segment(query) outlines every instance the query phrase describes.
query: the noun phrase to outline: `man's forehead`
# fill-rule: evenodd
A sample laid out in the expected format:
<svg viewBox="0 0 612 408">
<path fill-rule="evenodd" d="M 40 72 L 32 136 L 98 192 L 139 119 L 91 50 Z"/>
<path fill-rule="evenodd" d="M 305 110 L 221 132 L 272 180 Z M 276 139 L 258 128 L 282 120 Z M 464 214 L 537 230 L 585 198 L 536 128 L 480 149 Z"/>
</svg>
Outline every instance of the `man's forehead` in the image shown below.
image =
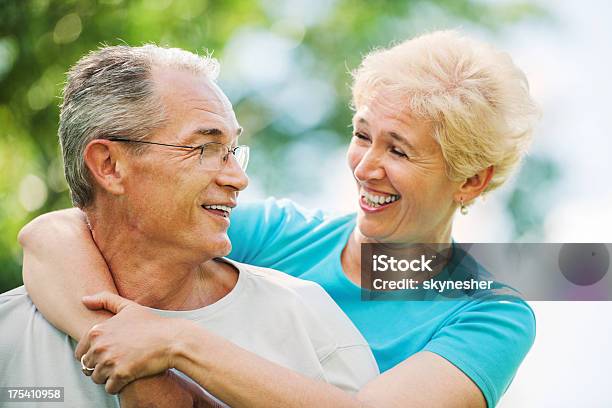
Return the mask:
<svg viewBox="0 0 612 408">
<path fill-rule="evenodd" d="M 162 98 L 177 102 L 195 100 L 208 104 L 216 105 L 214 108 L 224 110 L 231 110 L 232 106 L 227 97 L 215 82 L 208 78 L 205 74 L 172 67 L 161 67 L 157 66 L 152 69 L 152 77 L 156 90 Z"/>
<path fill-rule="evenodd" d="M 170 122 L 173 122 L 181 127 L 180 135 L 174 135 L 184 143 L 190 144 L 202 142 L 203 137 L 222 140 L 226 143 L 234 140 L 242 134 L 242 129 L 238 123 L 232 106 L 227 97 L 218 86 L 204 75 L 174 68 L 165 68 L 158 67 L 153 73 L 153 78 Z"/>
</svg>

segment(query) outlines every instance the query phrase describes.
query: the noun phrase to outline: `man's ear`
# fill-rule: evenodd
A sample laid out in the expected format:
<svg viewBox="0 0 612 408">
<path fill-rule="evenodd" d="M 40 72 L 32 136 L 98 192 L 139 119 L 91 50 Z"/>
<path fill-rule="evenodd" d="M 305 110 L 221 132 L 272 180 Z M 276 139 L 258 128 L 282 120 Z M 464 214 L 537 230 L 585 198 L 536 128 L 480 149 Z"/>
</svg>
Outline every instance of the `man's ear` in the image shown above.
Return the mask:
<svg viewBox="0 0 612 408">
<path fill-rule="evenodd" d="M 94 139 L 87 144 L 84 153 L 84 161 L 89 170 L 92 177 L 101 188 L 113 195 L 120 195 L 125 193 L 124 184 L 125 169 L 124 166 L 125 154 L 116 144 L 111 141 L 103 139 Z"/>
<path fill-rule="evenodd" d="M 459 203 L 469 203 L 481 194 L 489 184 L 494 174 L 494 166 L 489 166 L 463 182 L 455 194 L 455 201 Z"/>
</svg>

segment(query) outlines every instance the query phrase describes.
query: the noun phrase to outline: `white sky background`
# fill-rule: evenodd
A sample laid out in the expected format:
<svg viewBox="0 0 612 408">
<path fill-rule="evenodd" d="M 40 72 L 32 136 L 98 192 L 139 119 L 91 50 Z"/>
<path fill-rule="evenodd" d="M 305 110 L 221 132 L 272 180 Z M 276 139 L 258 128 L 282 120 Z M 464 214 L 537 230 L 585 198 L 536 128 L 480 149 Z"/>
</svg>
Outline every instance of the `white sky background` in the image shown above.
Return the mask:
<svg viewBox="0 0 612 408">
<path fill-rule="evenodd" d="M 527 74 L 534 96 L 543 108 L 544 116 L 534 138 L 533 153 L 551 157 L 560 164 L 562 178 L 553 191 L 554 199 L 545 221 L 545 242 L 612 242 L 612 139 L 609 128 L 612 111 L 612 45 L 612 2 L 604 0 L 571 1 L 544 0 L 539 2 L 554 14 L 551 22 L 531 21 L 505 29 L 501 35 L 493 36 L 477 29 L 463 27 L 477 37 L 483 37 L 511 53 L 515 61 Z M 510 388 L 500 403 L 499 407 L 612 407 L 612 393 L 608 371 L 612 368 L 612 302 L 532 302 L 537 318 L 537 336 L 535 344 Z M 326 175 L 320 179 L 320 193 L 306 191 L 289 196 L 304 206 L 343 212 L 356 209 L 357 202 L 353 180 L 344 160 L 345 148 L 327 154 L 321 154 L 317 166 L 317 174 Z M 468 216 L 456 218 L 454 237 L 461 242 L 506 242 L 512 238 L 509 219 L 503 205 L 503 196 L 509 192 L 508 186 L 472 207 Z M 253 180 L 244 198 L 262 196 L 257 180 Z"/>
<path fill-rule="evenodd" d="M 505 44 L 530 79 L 534 95 L 543 106 L 544 116 L 533 149 L 546 152 L 560 162 L 563 178 L 556 193 L 556 203 L 546 218 L 546 242 L 612 242 L 612 162 L 612 142 L 609 126 L 612 110 L 610 100 L 612 93 L 612 48 L 610 44 L 612 37 L 612 2 L 603 0 L 575 1 L 549 1 L 543 2 L 557 18 L 555 26 L 525 25 L 508 30 Z M 535 344 L 499 407 L 612 407 L 609 371 L 612 365 L 612 302 L 531 302 L 537 318 L 537 335 Z"/>
</svg>

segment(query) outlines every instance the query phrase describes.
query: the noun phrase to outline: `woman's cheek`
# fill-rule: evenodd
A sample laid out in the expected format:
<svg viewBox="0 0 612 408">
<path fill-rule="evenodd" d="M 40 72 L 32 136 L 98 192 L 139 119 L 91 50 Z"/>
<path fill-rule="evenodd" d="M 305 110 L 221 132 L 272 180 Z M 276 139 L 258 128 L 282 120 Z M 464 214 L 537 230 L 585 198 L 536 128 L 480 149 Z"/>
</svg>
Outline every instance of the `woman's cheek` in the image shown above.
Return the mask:
<svg viewBox="0 0 612 408">
<path fill-rule="evenodd" d="M 350 143 L 347 153 L 347 162 L 352 172 L 355 170 L 364 154 L 363 149 L 358 146 L 353 142 Z"/>
</svg>

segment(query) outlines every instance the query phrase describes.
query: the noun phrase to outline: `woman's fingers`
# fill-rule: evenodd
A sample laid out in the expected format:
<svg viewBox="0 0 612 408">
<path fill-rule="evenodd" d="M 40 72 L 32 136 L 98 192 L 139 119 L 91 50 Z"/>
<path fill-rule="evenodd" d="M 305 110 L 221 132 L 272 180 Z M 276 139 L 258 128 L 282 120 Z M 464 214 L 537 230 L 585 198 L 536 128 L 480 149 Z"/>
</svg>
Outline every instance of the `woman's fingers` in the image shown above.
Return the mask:
<svg viewBox="0 0 612 408">
<path fill-rule="evenodd" d="M 93 381 L 99 384 L 106 383 L 106 388 L 109 393 L 117 393 L 126 385 L 136 379 L 157 374 L 170 368 L 168 349 L 175 335 L 172 330 L 175 325 L 173 320 L 159 317 L 139 305 L 115 295 L 107 293 L 97 295 L 83 302 L 94 308 L 102 308 L 118 312 L 116 316 L 91 328 L 78 344 L 75 351 L 77 359 L 83 358 L 83 373 L 91 376 Z"/>
<path fill-rule="evenodd" d="M 82 337 L 77 346 L 75 350 L 75 356 L 79 361 L 82 356 L 88 352 L 92 345 L 92 342 L 102 334 L 103 324 L 105 323 L 101 323 L 95 325 L 88 331 L 86 335 Z"/>
<path fill-rule="evenodd" d="M 117 375 L 113 375 L 108 378 L 105 387 L 106 392 L 110 394 L 116 394 L 120 392 L 129 382 L 127 378 L 118 376 Z"/>
<path fill-rule="evenodd" d="M 109 362 L 102 357 L 97 357 L 96 359 L 95 353 L 90 350 L 90 351 L 82 356 L 82 363 L 87 369 L 82 370 L 86 375 L 90 376 L 93 382 L 97 384 L 105 384 L 105 390 L 110 394 L 118 394 L 125 386 L 131 382 L 132 378 L 125 370 L 118 366 Z"/>
<path fill-rule="evenodd" d="M 105 309 L 115 314 L 119 313 L 122 309 L 134 303 L 116 294 L 108 292 L 101 292 L 91 296 L 86 296 L 82 298 L 82 302 L 83 302 L 85 306 L 92 310 Z"/>
<path fill-rule="evenodd" d="M 111 372 L 110 368 L 106 365 L 102 363 L 98 364 L 96 364 L 95 369 L 92 374 L 91 377 L 92 381 L 97 384 L 105 384 L 111 374 Z"/>
</svg>

